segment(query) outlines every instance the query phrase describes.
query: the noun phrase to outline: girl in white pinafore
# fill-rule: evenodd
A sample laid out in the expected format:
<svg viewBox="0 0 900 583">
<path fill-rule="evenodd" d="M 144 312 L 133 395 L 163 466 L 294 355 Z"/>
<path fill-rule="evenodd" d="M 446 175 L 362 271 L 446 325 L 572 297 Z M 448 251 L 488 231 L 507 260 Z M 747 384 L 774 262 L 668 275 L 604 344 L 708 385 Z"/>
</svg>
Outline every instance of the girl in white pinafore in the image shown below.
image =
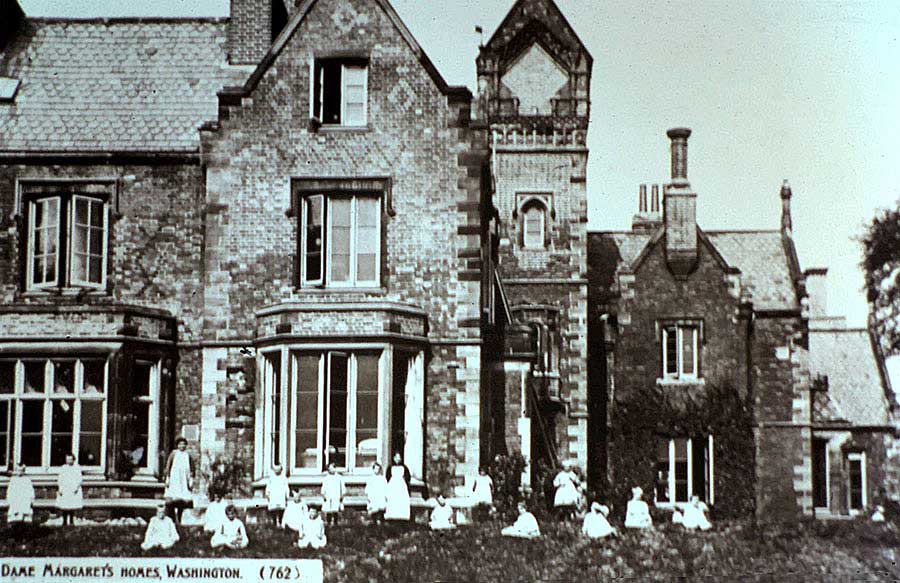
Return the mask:
<svg viewBox="0 0 900 583">
<path fill-rule="evenodd" d="M 288 502 L 282 521 L 284 528 L 292 530 L 299 533 L 302 533 L 309 514 L 309 507 L 303 500 L 300 492 L 298 490 L 292 500 Z"/>
<path fill-rule="evenodd" d="M 569 518 L 573 517 L 579 500 L 581 496 L 579 489 L 580 487 L 580 480 L 577 474 L 572 470 L 571 461 L 567 460 L 562 463 L 563 468 L 554 479 L 553 484 L 556 489 L 554 501 L 554 506 L 559 513 L 561 518 Z"/>
<path fill-rule="evenodd" d="M 367 499 L 367 512 L 374 523 L 383 522 L 385 513 L 387 506 L 387 496 L 388 484 L 386 479 L 382 473 L 382 466 L 377 462 L 372 465 L 373 474 L 369 478 L 366 485 L 365 492 Z"/>
<path fill-rule="evenodd" d="M 180 436 L 176 441 L 176 449 L 169 454 L 166 466 L 166 485 L 164 497 L 170 510 L 170 514 L 176 523 L 180 523 L 184 507 L 189 506 L 192 501 L 192 467 L 190 455 L 186 450 L 187 440 Z"/>
<path fill-rule="evenodd" d="M 7 499 L 8 503 L 7 524 L 22 523 L 31 523 L 33 518 L 33 504 L 35 497 L 35 492 L 31 478 L 25 475 L 25 466 L 21 464 L 16 467 L 15 474 L 10 477 L 7 489 Z"/>
<path fill-rule="evenodd" d="M 74 525 L 74 513 L 83 508 L 83 494 L 82 490 L 83 476 L 81 468 L 75 464 L 75 455 L 70 453 L 66 455 L 66 464 L 59 469 L 58 478 L 57 507 L 61 512 L 64 525 Z"/>
<path fill-rule="evenodd" d="M 392 464 L 389 470 L 389 478 L 387 488 L 387 506 L 385 512 L 385 519 L 390 520 L 410 520 L 410 502 L 409 489 L 410 473 L 408 468 L 402 461 L 402 457 L 399 453 L 395 453 Z"/>
</svg>

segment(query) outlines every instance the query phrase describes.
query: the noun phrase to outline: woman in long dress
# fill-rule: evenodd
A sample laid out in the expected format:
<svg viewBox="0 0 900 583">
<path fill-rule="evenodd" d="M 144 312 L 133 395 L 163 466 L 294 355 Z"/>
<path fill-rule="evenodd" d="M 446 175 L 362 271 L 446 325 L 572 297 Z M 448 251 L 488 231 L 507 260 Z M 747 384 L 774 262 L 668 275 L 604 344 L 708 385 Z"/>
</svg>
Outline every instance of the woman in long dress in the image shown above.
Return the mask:
<svg viewBox="0 0 900 583">
<path fill-rule="evenodd" d="M 563 462 L 563 468 L 554 479 L 553 484 L 556 489 L 554 500 L 554 506 L 560 517 L 564 519 L 573 517 L 580 498 L 580 480 L 577 474 L 572 469 L 571 461 L 567 460 Z"/>
<path fill-rule="evenodd" d="M 74 524 L 74 513 L 83 508 L 83 476 L 81 468 L 75 464 L 75 455 L 69 452 L 66 456 L 66 464 L 59 469 L 58 478 L 57 507 L 61 512 L 64 526 Z"/>
<path fill-rule="evenodd" d="M 166 486 L 164 495 L 170 516 L 175 520 L 176 524 L 180 524 L 184 508 L 190 506 L 192 502 L 193 468 L 190 455 L 187 451 L 187 440 L 180 436 L 176 441 L 176 449 L 170 453 L 167 460 L 165 473 L 166 479 Z"/>
<path fill-rule="evenodd" d="M 23 463 L 16 467 L 15 474 L 11 476 L 8 484 L 6 496 L 8 504 L 7 523 L 12 524 L 31 523 L 33 519 L 33 504 L 35 497 L 35 492 L 31 478 L 25 475 L 25 467 Z"/>
<path fill-rule="evenodd" d="M 387 485 L 387 504 L 384 516 L 386 520 L 410 520 L 410 502 L 409 487 L 411 476 L 409 469 L 403 462 L 400 453 L 394 453 L 393 462 L 389 470 L 389 479 Z"/>
<path fill-rule="evenodd" d="M 377 462 L 372 465 L 373 474 L 369 478 L 366 485 L 365 492 L 367 499 L 367 512 L 373 523 L 383 522 L 385 517 L 385 513 L 387 506 L 387 497 L 388 483 L 382 472 L 382 466 Z"/>
</svg>

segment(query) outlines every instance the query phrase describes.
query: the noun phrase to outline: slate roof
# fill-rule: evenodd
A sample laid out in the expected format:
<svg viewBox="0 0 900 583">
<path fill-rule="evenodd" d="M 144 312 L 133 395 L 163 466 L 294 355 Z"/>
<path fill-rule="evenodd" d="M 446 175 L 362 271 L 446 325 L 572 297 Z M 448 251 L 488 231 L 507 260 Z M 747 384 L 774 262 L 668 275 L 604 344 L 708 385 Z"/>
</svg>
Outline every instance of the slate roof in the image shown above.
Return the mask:
<svg viewBox="0 0 900 583">
<path fill-rule="evenodd" d="M 811 329 L 809 333 L 809 354 L 810 372 L 813 378 L 819 375 L 828 376 L 828 396 L 835 406 L 832 411 L 814 410 L 814 421 L 820 422 L 835 421 L 833 414 L 857 426 L 889 426 L 889 399 L 895 399 L 883 372 L 868 331 L 864 329 L 819 330 Z"/>
<path fill-rule="evenodd" d="M 18 78 L 21 82 L 14 104 L 0 103 L 0 151 L 73 152 L 181 152 L 199 149 L 198 125 L 217 118 L 217 90 L 246 77 L 246 73 L 226 66 L 226 19 L 110 19 L 106 20 L 26 19 L 10 45 L 0 55 L 0 76 Z"/>
<path fill-rule="evenodd" d="M 799 305 L 790 272 L 788 256 L 779 231 L 704 231 L 705 235 L 728 264 L 740 270 L 742 286 L 749 292 L 756 310 L 775 310 L 798 309 Z M 601 302 L 604 296 L 614 293 L 615 274 L 629 267 L 653 238 L 653 234 L 642 232 L 590 232 L 589 243 L 590 278 L 592 286 L 598 286 Z"/>
</svg>

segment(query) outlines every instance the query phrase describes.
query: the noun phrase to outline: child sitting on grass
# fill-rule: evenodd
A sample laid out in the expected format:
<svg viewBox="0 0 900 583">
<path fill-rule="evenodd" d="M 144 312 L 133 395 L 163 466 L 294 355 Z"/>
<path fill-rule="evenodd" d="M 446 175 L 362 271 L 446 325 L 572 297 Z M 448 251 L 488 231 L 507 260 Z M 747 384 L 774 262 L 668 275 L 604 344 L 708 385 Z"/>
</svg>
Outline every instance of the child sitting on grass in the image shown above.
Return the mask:
<svg viewBox="0 0 900 583">
<path fill-rule="evenodd" d="M 25 464 L 18 464 L 15 469 L 9 481 L 6 495 L 8 504 L 7 519 L 7 523 L 11 525 L 20 525 L 24 523 L 31 523 L 33 518 L 33 504 L 35 497 L 35 492 L 31 478 L 25 475 Z"/>
<path fill-rule="evenodd" d="M 339 519 L 339 513 L 342 508 L 342 501 L 344 494 L 344 483 L 342 478 L 337 472 L 335 464 L 332 462 L 327 465 L 328 473 L 323 480 L 321 488 L 321 493 L 323 497 L 322 511 L 325 517 L 325 522 L 329 524 L 337 524 Z"/>
<path fill-rule="evenodd" d="M 591 506 L 590 512 L 585 515 L 582 529 L 582 533 L 589 538 L 594 539 L 604 538 L 608 536 L 616 534 L 616 530 L 608 523 L 609 508 L 603 505 L 598 502 L 594 502 Z"/>
<path fill-rule="evenodd" d="M 277 526 L 281 526 L 283 517 L 290 494 L 290 488 L 288 482 L 281 465 L 275 465 L 273 468 L 273 473 L 268 477 L 265 488 L 265 496 L 267 500 L 268 512 L 271 523 Z"/>
<path fill-rule="evenodd" d="M 647 503 L 642 500 L 643 489 L 637 486 L 632 489 L 632 498 L 627 505 L 626 511 L 625 528 L 640 529 L 644 530 L 653 528 L 652 520 Z"/>
<path fill-rule="evenodd" d="M 538 523 L 534 515 L 527 510 L 527 505 L 523 502 L 519 502 L 517 507 L 519 515 L 515 523 L 511 526 L 504 528 L 501 532 L 502 535 L 511 537 L 533 539 L 540 537 L 540 531 Z"/>
<path fill-rule="evenodd" d="M 432 511 L 429 525 L 432 530 L 448 530 L 457 528 L 453 521 L 453 508 L 447 502 L 443 495 L 437 495 L 437 503 Z"/>
<path fill-rule="evenodd" d="M 242 549 L 247 547 L 249 543 L 245 527 L 242 521 L 236 517 L 235 507 L 230 503 L 225 509 L 225 514 L 226 518 L 211 539 L 211 544 L 212 548 L 217 548 L 223 546 L 233 549 Z"/>
<path fill-rule="evenodd" d="M 297 543 L 297 546 L 302 549 L 308 548 L 319 549 L 325 547 L 327 540 L 325 532 L 325 525 L 316 508 L 310 508 L 308 517 L 303 526 L 303 530 Z"/>
<path fill-rule="evenodd" d="M 180 538 L 174 523 L 171 518 L 166 513 L 166 508 L 164 504 L 160 504 L 157 508 L 156 515 L 152 518 L 148 524 L 141 547 L 145 551 L 155 548 L 168 549 L 172 548 Z"/>
</svg>

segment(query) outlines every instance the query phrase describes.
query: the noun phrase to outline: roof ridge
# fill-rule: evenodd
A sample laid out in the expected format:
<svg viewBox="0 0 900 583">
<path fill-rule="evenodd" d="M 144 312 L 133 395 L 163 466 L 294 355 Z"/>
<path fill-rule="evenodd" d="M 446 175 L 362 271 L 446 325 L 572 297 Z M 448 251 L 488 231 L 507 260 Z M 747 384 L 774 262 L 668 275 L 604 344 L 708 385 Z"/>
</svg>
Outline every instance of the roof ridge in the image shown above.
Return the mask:
<svg viewBox="0 0 900 583">
<path fill-rule="evenodd" d="M 25 19 L 29 22 L 51 24 L 150 24 L 154 23 L 169 24 L 209 23 L 222 24 L 229 22 L 229 17 L 168 16 L 128 16 L 106 17 L 34 17 L 30 16 Z"/>
<path fill-rule="evenodd" d="M 704 230 L 704 233 L 708 234 L 763 234 L 761 233 L 770 234 L 781 234 L 778 229 L 731 229 L 715 230 Z"/>
</svg>

